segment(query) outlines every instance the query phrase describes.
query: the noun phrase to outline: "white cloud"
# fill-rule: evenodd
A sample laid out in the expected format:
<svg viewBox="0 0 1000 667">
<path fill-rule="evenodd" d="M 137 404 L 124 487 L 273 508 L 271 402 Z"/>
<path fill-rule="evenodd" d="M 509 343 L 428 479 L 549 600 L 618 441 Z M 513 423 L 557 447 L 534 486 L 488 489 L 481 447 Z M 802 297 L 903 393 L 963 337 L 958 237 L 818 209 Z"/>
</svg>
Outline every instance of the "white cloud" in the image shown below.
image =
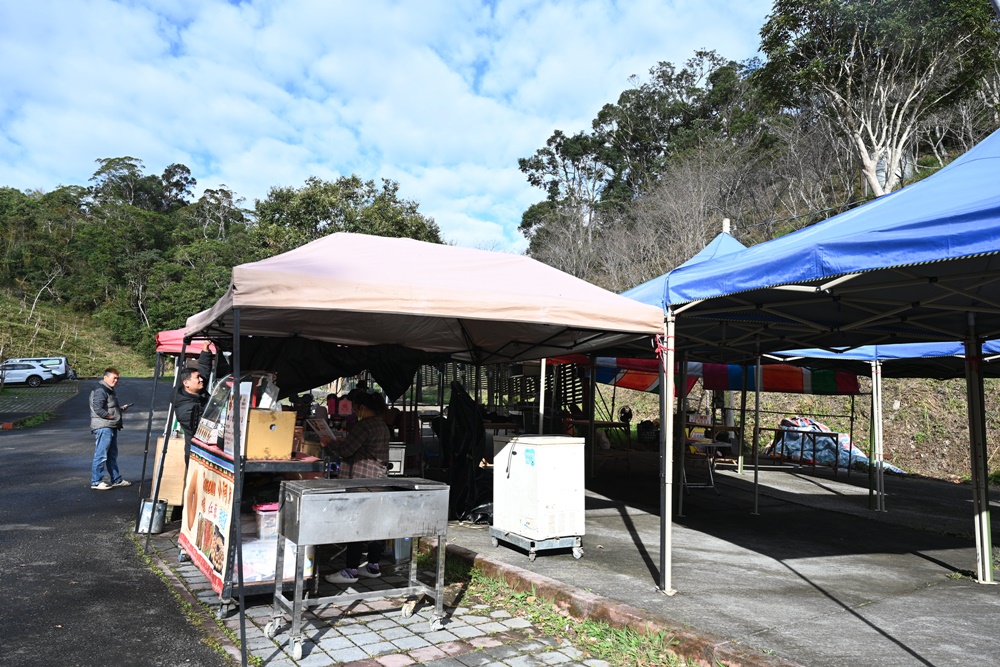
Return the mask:
<svg viewBox="0 0 1000 667">
<path fill-rule="evenodd" d="M 517 171 L 517 158 L 531 155 L 556 128 L 572 133 L 586 128 L 603 104 L 615 101 L 633 73 L 642 77 L 658 61 L 682 62 L 703 47 L 740 60 L 753 54 L 769 2 L 722 3 L 717 0 L 581 0 L 407 3 L 385 0 L 354 4 L 319 0 L 181 1 L 50 0 L 31 3 L 2 3 L 0 13 L 0 185 L 28 189 L 87 183 L 98 158 L 129 155 L 142 159 L 151 173 L 177 161 L 188 165 L 202 188 L 226 184 L 250 203 L 276 185 L 301 185 L 310 174 L 324 179 L 354 173 L 366 179 L 393 178 L 400 182 L 402 196 L 420 202 L 422 212 L 435 218 L 448 239 L 463 245 L 524 249 L 517 228 L 523 209 L 542 197 Z"/>
</svg>

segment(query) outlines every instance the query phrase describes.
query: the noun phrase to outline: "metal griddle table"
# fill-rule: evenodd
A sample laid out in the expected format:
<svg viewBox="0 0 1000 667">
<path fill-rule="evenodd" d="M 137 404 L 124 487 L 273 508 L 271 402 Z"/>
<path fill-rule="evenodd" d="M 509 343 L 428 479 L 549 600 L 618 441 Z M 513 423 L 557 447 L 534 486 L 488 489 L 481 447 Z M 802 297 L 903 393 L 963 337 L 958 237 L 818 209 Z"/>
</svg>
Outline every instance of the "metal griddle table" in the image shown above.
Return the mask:
<svg viewBox="0 0 1000 667">
<path fill-rule="evenodd" d="M 324 479 L 281 482 L 279 502 L 276 572 L 282 572 L 286 539 L 294 543 L 296 556 L 293 600 L 286 598 L 280 584 L 275 585 L 272 619 L 265 628 L 266 637 L 274 638 L 286 612 L 292 617 L 289 637 L 293 659 L 301 659 L 304 639 L 301 629 L 303 611 L 308 608 L 333 604 L 340 605 L 360 600 L 389 597 L 409 597 L 402 609 L 402 615 L 409 618 L 421 596 L 428 595 L 435 599 L 435 619 L 431 622 L 434 629 L 440 628 L 444 617 L 443 606 L 444 572 L 449 490 L 448 484 L 418 478 L 392 478 L 371 479 Z M 303 600 L 305 547 L 326 544 L 373 541 L 401 537 L 437 537 L 437 564 L 434 588 L 418 581 L 416 558 L 410 560 L 408 586 L 360 593 L 348 593 Z"/>
</svg>

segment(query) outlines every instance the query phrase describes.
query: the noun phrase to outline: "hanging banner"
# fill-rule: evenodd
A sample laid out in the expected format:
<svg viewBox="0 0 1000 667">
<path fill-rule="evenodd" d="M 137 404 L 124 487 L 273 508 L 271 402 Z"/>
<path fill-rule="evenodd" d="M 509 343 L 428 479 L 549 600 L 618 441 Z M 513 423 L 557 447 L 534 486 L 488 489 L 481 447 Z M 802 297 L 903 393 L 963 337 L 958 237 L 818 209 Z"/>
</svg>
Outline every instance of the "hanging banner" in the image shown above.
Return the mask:
<svg viewBox="0 0 1000 667">
<path fill-rule="evenodd" d="M 857 375 L 852 373 L 828 370 L 817 370 L 785 364 L 770 364 L 762 366 L 763 392 L 797 393 L 827 395 L 856 395 L 861 393 Z M 658 360 L 605 357 L 596 357 L 595 362 L 597 382 L 624 388 L 659 393 Z M 706 390 L 742 390 L 744 367 L 735 365 L 687 362 L 688 392 L 700 377 Z M 585 355 L 566 355 L 549 359 L 549 363 L 573 363 L 589 367 L 590 359 Z M 752 391 L 755 386 L 755 366 L 747 367 L 747 389 Z"/>
</svg>

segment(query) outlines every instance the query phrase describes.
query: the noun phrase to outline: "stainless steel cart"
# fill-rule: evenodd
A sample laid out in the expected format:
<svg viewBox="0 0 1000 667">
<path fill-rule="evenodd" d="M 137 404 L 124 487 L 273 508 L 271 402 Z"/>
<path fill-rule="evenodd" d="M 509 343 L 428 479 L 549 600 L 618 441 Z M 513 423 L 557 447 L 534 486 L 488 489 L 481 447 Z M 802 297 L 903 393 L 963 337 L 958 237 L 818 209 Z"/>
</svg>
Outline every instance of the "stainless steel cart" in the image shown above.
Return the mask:
<svg viewBox="0 0 1000 667">
<path fill-rule="evenodd" d="M 449 488 L 447 484 L 423 479 L 394 477 L 375 479 L 325 479 L 282 482 L 279 503 L 276 572 L 282 572 L 286 538 L 296 545 L 294 596 L 292 601 L 285 597 L 280 583 L 275 585 L 272 619 L 265 628 L 266 637 L 274 638 L 286 612 L 291 616 L 290 644 L 293 659 L 298 660 L 302 657 L 304 638 L 301 630 L 303 609 L 334 604 L 340 605 L 360 600 L 389 597 L 408 597 L 402 608 L 402 616 L 409 617 L 422 596 L 432 596 L 435 601 L 435 616 L 431 627 L 440 628 L 444 617 L 443 604 L 444 574 Z M 348 593 L 303 600 L 305 547 L 312 545 L 370 541 L 400 537 L 437 537 L 437 564 L 434 588 L 418 581 L 416 559 L 411 559 L 407 586 L 370 592 Z"/>
</svg>

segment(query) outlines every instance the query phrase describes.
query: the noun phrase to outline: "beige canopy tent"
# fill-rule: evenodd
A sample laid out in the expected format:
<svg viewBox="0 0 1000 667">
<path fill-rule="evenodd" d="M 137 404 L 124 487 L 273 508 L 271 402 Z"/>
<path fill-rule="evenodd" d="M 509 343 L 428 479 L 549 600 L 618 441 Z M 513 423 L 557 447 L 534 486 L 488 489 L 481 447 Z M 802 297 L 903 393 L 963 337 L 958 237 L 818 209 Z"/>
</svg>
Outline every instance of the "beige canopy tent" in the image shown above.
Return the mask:
<svg viewBox="0 0 1000 667">
<path fill-rule="evenodd" d="M 287 371 L 278 371 L 283 384 L 290 374 L 305 368 L 318 381 L 322 376 L 314 369 L 320 361 L 330 362 L 329 374 L 344 360 L 331 358 L 343 351 L 367 353 L 367 362 L 397 354 L 435 354 L 483 365 L 605 349 L 645 340 L 663 331 L 663 310 L 612 293 L 526 257 L 401 239 L 337 233 L 275 257 L 235 267 L 228 291 L 214 306 L 188 319 L 184 336 L 233 337 L 233 375 L 240 378 L 241 346 L 257 348 L 252 358 L 260 364 L 262 346 L 272 362 L 284 357 Z M 238 579 L 241 643 L 245 646 L 245 629 L 239 511 L 230 527 Z M 241 464 L 234 466 L 234 508 L 241 504 Z M 240 419 L 234 419 L 234 441 L 240 443 Z M 234 404 L 239 405 L 240 383 L 233 384 Z M 231 593 L 229 573 L 223 585 L 223 598 Z M 290 364 L 287 359 L 297 351 L 301 356 Z M 234 459 L 242 460 L 237 444 Z"/>
<path fill-rule="evenodd" d="M 402 239 L 338 232 L 281 255 L 234 267 L 229 290 L 214 306 L 187 319 L 186 334 L 234 333 L 234 311 L 239 309 L 239 331 L 242 336 L 301 337 L 343 345 L 400 345 L 411 349 L 448 354 L 454 359 L 483 365 L 609 348 L 663 332 L 663 310 L 622 297 L 527 257 Z"/>
</svg>

